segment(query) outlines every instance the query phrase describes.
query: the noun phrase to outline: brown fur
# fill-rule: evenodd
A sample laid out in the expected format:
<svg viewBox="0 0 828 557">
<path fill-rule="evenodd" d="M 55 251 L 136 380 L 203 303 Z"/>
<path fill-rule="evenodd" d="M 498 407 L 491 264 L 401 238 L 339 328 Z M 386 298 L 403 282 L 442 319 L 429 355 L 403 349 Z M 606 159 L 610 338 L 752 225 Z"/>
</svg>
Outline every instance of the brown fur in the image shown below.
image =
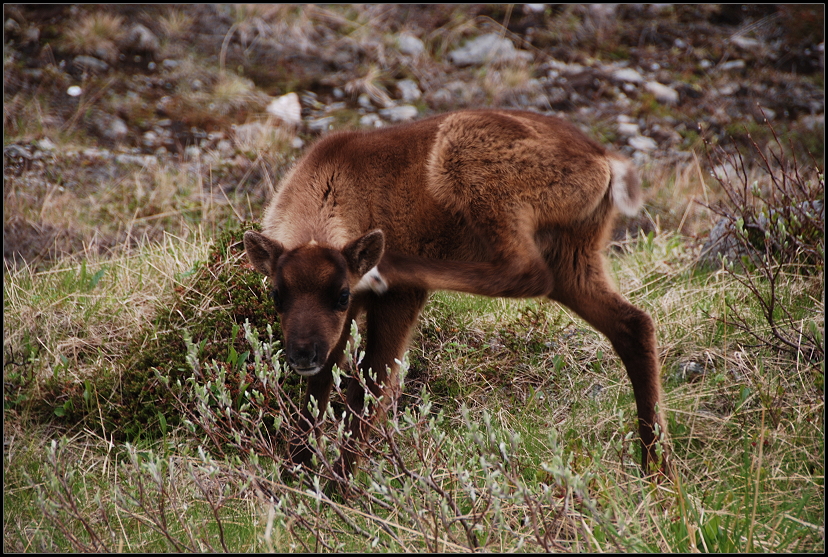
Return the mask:
<svg viewBox="0 0 828 557">
<path fill-rule="evenodd" d="M 306 407 L 310 396 L 316 397 L 321 411 L 326 407 L 332 384 L 331 367 L 341 362 L 351 320 L 364 311 L 367 315 L 367 350 L 361 368 L 376 371 L 377 383 L 368 383 L 373 393 L 387 401 L 397 388 L 397 366 L 429 291 L 447 289 L 489 296 L 546 297 L 566 305 L 608 337 L 626 367 L 636 397 L 645 471 L 655 463 L 655 425 L 666 434 L 664 422 L 656 408 L 662 398 L 654 328 L 651 317 L 622 298 L 608 280 L 602 254 L 618 207 L 630 214 L 640 206 L 641 194 L 637 174 L 626 158 L 608 152 L 564 120 L 528 112 L 480 110 L 456 112 L 381 130 L 332 134 L 319 141 L 285 178 L 264 216 L 263 233 L 246 232 L 245 244 L 251 263 L 270 278 L 276 291 L 289 364 L 310 380 L 300 423 L 304 435 L 316 427 Z M 360 417 L 365 397 L 357 381 L 351 381 L 347 395 L 353 443 L 361 440 L 366 425 Z M 294 462 L 307 462 L 311 455 L 303 439 L 295 439 L 291 451 Z M 354 447 L 346 447 L 339 471 L 348 473 L 354 465 Z"/>
</svg>

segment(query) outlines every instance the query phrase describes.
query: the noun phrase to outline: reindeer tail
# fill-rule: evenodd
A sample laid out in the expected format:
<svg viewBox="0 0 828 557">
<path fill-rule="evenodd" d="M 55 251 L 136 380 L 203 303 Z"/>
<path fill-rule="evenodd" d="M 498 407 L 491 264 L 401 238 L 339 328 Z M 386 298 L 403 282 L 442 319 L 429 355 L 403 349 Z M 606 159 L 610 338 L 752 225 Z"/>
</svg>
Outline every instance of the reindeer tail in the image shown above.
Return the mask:
<svg viewBox="0 0 828 557">
<path fill-rule="evenodd" d="M 639 176 L 637 170 L 629 159 L 612 157 L 609 159 L 611 174 L 611 195 L 614 202 L 621 212 L 629 216 L 635 215 L 641 207 L 643 203 L 643 198 Z"/>
</svg>

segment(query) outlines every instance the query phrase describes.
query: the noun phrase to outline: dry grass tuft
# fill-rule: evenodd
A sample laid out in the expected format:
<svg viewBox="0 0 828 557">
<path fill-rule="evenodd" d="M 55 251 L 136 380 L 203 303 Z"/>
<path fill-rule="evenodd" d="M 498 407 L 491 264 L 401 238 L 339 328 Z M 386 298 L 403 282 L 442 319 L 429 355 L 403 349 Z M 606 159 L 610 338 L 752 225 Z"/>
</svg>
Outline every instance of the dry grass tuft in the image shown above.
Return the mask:
<svg viewBox="0 0 828 557">
<path fill-rule="evenodd" d="M 82 15 L 77 25 L 69 27 L 63 38 L 63 44 L 68 51 L 77 54 L 91 55 L 111 63 L 117 60 L 119 52 L 118 45 L 124 34 L 124 20 L 121 16 L 101 11 L 96 11 Z"/>
</svg>

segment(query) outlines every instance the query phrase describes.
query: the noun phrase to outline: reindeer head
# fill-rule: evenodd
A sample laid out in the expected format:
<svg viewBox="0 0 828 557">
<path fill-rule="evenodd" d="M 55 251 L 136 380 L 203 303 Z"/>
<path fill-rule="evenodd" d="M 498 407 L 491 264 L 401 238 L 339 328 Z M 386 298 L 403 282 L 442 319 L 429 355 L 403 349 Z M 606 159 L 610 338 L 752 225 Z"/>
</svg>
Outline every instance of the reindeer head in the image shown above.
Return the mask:
<svg viewBox="0 0 828 557">
<path fill-rule="evenodd" d="M 311 242 L 288 251 L 282 244 L 254 231 L 247 231 L 244 236 L 244 244 L 250 262 L 256 269 L 270 278 L 274 303 L 280 316 L 288 364 L 301 376 L 311 376 L 323 369 L 345 326 L 352 296 L 362 290 L 371 289 L 381 292 L 385 285 L 376 268 L 384 250 L 384 236 L 381 230 L 373 230 L 349 243 L 341 250 Z"/>
</svg>

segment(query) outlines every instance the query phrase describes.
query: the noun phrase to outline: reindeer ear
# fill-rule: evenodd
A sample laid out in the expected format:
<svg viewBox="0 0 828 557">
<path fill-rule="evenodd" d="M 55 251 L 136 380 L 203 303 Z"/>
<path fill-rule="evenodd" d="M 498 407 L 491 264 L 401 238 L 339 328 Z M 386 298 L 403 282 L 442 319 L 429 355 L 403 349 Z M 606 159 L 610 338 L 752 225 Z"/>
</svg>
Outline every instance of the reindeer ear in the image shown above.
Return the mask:
<svg viewBox="0 0 828 557">
<path fill-rule="evenodd" d="M 350 270 L 356 275 L 360 277 L 364 275 L 372 268 L 378 264 L 384 252 L 384 234 L 380 229 L 375 229 L 346 245 L 342 252 Z"/>
<path fill-rule="evenodd" d="M 270 239 L 260 233 L 253 231 L 246 231 L 243 238 L 245 249 L 249 260 L 256 270 L 267 276 L 272 276 L 274 272 L 276 262 L 284 250 L 284 248 L 280 243 Z"/>
</svg>

